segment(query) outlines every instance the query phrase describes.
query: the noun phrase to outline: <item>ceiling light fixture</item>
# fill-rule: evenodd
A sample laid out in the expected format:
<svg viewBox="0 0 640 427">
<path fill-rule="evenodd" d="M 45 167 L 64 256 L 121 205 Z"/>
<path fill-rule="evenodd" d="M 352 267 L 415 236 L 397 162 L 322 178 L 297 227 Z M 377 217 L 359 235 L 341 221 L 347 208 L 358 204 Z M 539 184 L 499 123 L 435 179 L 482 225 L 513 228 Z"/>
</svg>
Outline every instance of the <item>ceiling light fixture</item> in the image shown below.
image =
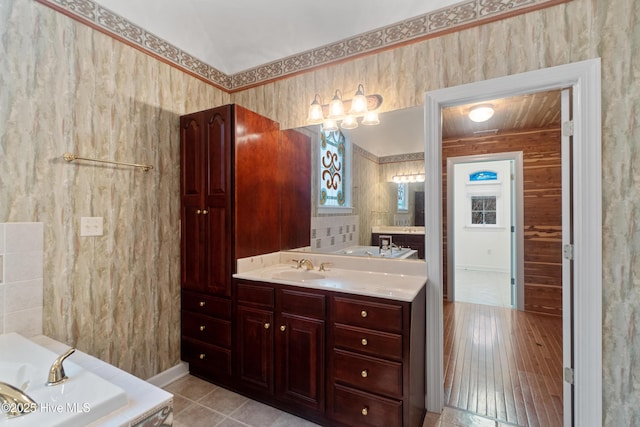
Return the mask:
<svg viewBox="0 0 640 427">
<path fill-rule="evenodd" d="M 353 99 L 343 100 L 341 90 L 336 90 L 331 101 L 328 105 L 323 105 L 320 95 L 316 94 L 309 108 L 307 122 L 310 124 L 323 124 L 323 130 L 328 132 L 340 129 L 354 129 L 358 127 L 358 123 L 357 118 L 362 117 L 360 124 L 365 125 L 376 125 L 380 123 L 377 110 L 382 102 L 382 96 L 377 94 L 373 95 L 365 95 L 364 85 L 359 84 Z"/>
<path fill-rule="evenodd" d="M 472 121 L 477 122 L 484 122 L 488 120 L 493 116 L 494 112 L 493 106 L 490 104 L 481 104 L 471 108 L 469 112 L 469 117 Z"/>
</svg>

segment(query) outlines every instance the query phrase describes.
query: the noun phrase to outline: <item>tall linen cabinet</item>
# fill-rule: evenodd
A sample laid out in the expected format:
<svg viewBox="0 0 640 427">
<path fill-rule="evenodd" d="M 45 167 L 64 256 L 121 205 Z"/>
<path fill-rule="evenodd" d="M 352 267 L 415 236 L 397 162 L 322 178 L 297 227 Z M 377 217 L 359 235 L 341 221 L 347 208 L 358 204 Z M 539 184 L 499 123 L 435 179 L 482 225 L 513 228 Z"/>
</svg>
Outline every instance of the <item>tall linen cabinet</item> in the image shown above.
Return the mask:
<svg viewBox="0 0 640 427">
<path fill-rule="evenodd" d="M 181 141 L 181 217 L 182 359 L 188 362 L 192 373 L 223 384 L 232 382 L 232 325 L 231 278 L 234 271 L 236 259 L 280 250 L 280 230 L 281 226 L 280 201 L 281 186 L 278 123 L 237 105 L 226 105 L 180 117 Z"/>
</svg>

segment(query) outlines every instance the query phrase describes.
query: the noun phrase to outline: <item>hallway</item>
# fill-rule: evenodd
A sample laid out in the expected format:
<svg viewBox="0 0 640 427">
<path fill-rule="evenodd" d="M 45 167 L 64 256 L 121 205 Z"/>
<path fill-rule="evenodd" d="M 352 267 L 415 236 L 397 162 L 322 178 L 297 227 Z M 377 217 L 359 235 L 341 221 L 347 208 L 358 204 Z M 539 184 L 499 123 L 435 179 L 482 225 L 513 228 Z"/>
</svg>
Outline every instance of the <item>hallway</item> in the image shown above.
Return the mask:
<svg viewBox="0 0 640 427">
<path fill-rule="evenodd" d="M 524 426 L 562 426 L 562 317 L 522 312 L 505 308 L 459 302 L 455 303 L 444 302 L 444 369 L 445 405 L 513 425 Z"/>
</svg>

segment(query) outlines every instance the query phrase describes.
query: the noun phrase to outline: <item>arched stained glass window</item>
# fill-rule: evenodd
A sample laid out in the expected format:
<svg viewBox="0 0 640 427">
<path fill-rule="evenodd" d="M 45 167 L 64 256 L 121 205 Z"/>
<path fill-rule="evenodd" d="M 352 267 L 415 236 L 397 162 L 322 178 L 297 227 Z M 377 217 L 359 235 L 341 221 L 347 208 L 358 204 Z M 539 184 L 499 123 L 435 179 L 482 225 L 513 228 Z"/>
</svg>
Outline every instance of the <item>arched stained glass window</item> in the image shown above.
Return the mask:
<svg viewBox="0 0 640 427">
<path fill-rule="evenodd" d="M 329 207 L 342 207 L 346 205 L 346 191 L 345 187 L 346 183 L 346 147 L 345 136 L 340 131 L 326 132 L 322 131 L 321 136 L 320 161 L 320 206 Z"/>
</svg>

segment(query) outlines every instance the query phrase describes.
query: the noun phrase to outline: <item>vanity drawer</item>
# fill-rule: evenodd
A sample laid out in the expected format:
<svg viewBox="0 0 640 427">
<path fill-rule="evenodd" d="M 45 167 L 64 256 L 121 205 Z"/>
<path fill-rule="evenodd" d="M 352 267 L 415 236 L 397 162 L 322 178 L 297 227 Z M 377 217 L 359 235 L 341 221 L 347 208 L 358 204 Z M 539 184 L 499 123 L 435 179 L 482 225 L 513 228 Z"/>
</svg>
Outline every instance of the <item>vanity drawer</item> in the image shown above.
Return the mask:
<svg viewBox="0 0 640 427">
<path fill-rule="evenodd" d="M 331 320 L 337 323 L 341 323 L 373 329 L 395 332 L 402 332 L 403 322 L 403 309 L 402 305 L 380 303 L 376 302 L 340 297 L 333 297 L 331 308 Z"/>
<path fill-rule="evenodd" d="M 231 319 L 231 301 L 227 299 L 221 298 L 189 291 L 182 291 L 182 309 L 192 312 L 206 315 L 223 319 Z"/>
<path fill-rule="evenodd" d="M 372 330 L 350 326 L 342 324 L 335 324 L 333 328 L 334 340 L 334 345 L 345 349 L 373 355 L 379 357 L 389 358 L 398 360 L 402 360 L 402 335 L 391 333 L 372 331 Z"/>
<path fill-rule="evenodd" d="M 231 322 L 226 320 L 219 319 L 183 311 L 182 314 L 182 335 L 198 340 L 225 347 L 231 347 Z"/>
<path fill-rule="evenodd" d="M 237 301 L 239 304 L 248 305 L 264 308 L 274 308 L 274 289 L 269 286 L 253 284 L 242 282 L 236 282 L 236 291 Z"/>
<path fill-rule="evenodd" d="M 355 426 L 386 427 L 399 427 L 403 425 L 402 406 L 402 402 L 377 396 L 358 390 L 336 384 L 334 384 L 332 392 L 331 413 L 332 418 L 346 425 Z"/>
<path fill-rule="evenodd" d="M 208 344 L 182 337 L 181 359 L 189 363 L 190 370 L 195 373 L 208 373 L 218 375 L 231 376 L 231 350 Z"/>
<path fill-rule="evenodd" d="M 337 349 L 333 349 L 333 379 L 337 382 L 341 382 L 372 392 L 394 397 L 402 398 L 403 390 L 402 363 L 385 360 L 357 354 Z"/>
<path fill-rule="evenodd" d="M 324 320 L 326 315 L 325 310 L 325 296 L 321 294 L 317 294 L 306 291 L 300 291 L 289 289 L 282 289 L 279 294 L 280 301 L 279 304 L 279 311 L 286 313 L 300 315 Z"/>
</svg>

